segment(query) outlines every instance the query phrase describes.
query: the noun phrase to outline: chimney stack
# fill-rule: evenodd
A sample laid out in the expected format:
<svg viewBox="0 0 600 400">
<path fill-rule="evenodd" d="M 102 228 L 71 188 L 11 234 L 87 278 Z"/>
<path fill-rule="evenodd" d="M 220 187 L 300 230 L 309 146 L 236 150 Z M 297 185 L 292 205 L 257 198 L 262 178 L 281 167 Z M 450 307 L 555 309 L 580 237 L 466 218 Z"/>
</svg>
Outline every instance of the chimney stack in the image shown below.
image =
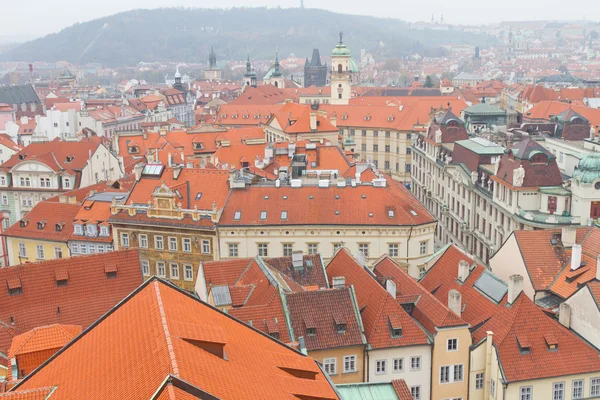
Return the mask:
<svg viewBox="0 0 600 400">
<path fill-rule="evenodd" d="M 512 305 L 519 295 L 523 290 L 524 286 L 524 281 L 523 276 L 516 274 L 509 277 L 508 292 L 508 303 Z"/>
<path fill-rule="evenodd" d="M 470 272 L 469 270 L 469 266 L 468 262 L 464 260 L 460 260 L 458 266 L 458 280 L 462 283 L 464 283 L 468 277 Z"/>
<path fill-rule="evenodd" d="M 298 251 L 293 251 L 292 256 L 292 261 L 293 269 L 296 270 L 302 270 L 303 268 L 303 252 L 300 250 L 296 250 Z"/>
<path fill-rule="evenodd" d="M 582 249 L 580 244 L 573 244 L 571 251 L 572 251 L 571 258 L 571 270 L 576 270 L 581 266 L 582 256 Z"/>
<path fill-rule="evenodd" d="M 576 243 L 576 228 L 572 226 L 566 226 L 562 228 L 561 235 L 561 240 L 564 247 L 569 247 Z"/>
<path fill-rule="evenodd" d="M 137 163 L 134 167 L 134 173 L 136 181 L 139 181 L 141 177 L 144 166 L 143 164 L 139 163 Z"/>
<path fill-rule="evenodd" d="M 386 289 L 389 294 L 395 299 L 396 299 L 397 288 L 396 284 L 393 280 L 388 278 L 387 280 L 386 278 Z"/>
<path fill-rule="evenodd" d="M 461 293 L 454 289 L 451 289 L 448 293 L 448 308 L 453 312 L 460 317 L 461 316 L 462 306 L 462 298 Z"/>
<path fill-rule="evenodd" d="M 310 128 L 312 131 L 317 130 L 317 111 L 311 109 L 310 114 Z"/>
<path fill-rule="evenodd" d="M 559 321 L 564 327 L 569 328 L 570 328 L 571 316 L 571 308 L 569 304 L 565 303 L 561 303 L 559 309 Z"/>
<path fill-rule="evenodd" d="M 345 277 L 343 276 L 332 277 L 332 287 L 335 289 L 344 288 L 345 286 Z"/>
</svg>

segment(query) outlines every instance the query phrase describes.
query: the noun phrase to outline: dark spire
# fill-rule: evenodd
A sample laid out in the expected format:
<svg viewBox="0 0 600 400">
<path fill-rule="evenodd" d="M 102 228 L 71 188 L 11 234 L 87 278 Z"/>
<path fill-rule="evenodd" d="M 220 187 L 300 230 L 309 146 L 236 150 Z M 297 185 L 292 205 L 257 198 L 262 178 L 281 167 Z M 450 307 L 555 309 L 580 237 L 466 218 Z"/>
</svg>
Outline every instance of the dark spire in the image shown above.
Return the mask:
<svg viewBox="0 0 600 400">
<path fill-rule="evenodd" d="M 280 68 L 280 64 L 278 58 L 278 50 L 276 50 L 276 56 L 274 66 L 274 70 L 272 75 L 273 77 L 277 77 L 281 76 Z"/>
<path fill-rule="evenodd" d="M 209 56 L 209 68 L 212 69 L 216 69 L 216 55 L 215 55 L 213 46 L 211 44 L 211 48 Z"/>
<path fill-rule="evenodd" d="M 248 75 L 251 71 L 251 64 L 250 60 L 249 51 L 247 53 L 246 71 L 246 72 Z"/>
<path fill-rule="evenodd" d="M 339 44 L 343 44 L 343 32 L 341 31 L 340 30 L 339 35 L 340 39 Z"/>
</svg>

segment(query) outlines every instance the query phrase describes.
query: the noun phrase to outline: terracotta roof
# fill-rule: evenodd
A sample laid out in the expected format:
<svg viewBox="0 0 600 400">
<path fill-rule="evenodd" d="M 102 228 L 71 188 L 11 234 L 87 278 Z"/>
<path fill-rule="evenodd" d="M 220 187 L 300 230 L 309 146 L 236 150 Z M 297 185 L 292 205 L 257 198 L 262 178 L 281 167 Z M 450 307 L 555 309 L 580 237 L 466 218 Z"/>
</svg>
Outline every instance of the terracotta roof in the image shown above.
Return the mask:
<svg viewBox="0 0 600 400">
<path fill-rule="evenodd" d="M 138 251 L 126 250 L 43 262 L 23 264 L 0 269 L 0 282 L 7 282 L 17 279 L 22 286 L 22 294 L 10 295 L 8 290 L 0 290 L 0 300 L 4 306 L 0 310 L 1 325 L 10 327 L 10 330 L 0 330 L 0 351 L 7 355 L 13 336 L 30 330 L 36 327 L 58 323 L 77 325 L 86 327 L 106 312 L 143 281 Z M 109 264 L 117 265 L 117 275 L 115 279 L 107 279 L 104 267 Z M 68 272 L 68 281 L 66 286 L 58 286 L 56 282 L 57 272 Z"/>
<path fill-rule="evenodd" d="M 295 134 L 315 132 L 339 132 L 338 128 L 330 123 L 328 118 L 318 114 L 318 110 L 313 110 L 310 105 L 305 105 L 289 102 L 282 106 L 279 110 L 274 113 L 272 118 L 276 121 L 282 131 L 288 134 Z M 317 125 L 315 130 L 311 129 L 310 122 L 310 113 L 317 113 L 316 117 Z"/>
<path fill-rule="evenodd" d="M 289 277 L 299 284 L 305 287 L 315 287 L 323 288 L 327 287 L 327 279 L 320 255 L 316 254 L 305 254 L 302 258 L 302 266 L 298 268 L 294 268 L 291 257 L 266 258 L 264 261 L 268 266 L 276 270 Z"/>
<path fill-rule="evenodd" d="M 600 109 L 593 108 L 579 105 L 556 101 L 542 101 L 533 106 L 530 110 L 524 113 L 524 119 L 541 120 L 549 121 L 551 117 L 555 117 L 566 110 L 571 109 L 586 118 L 590 123 L 594 127 L 600 126 Z"/>
<path fill-rule="evenodd" d="M 346 248 L 341 248 L 329 262 L 326 269 L 329 280 L 341 276 L 345 277 L 345 286 L 353 285 L 364 326 L 367 342 L 375 349 L 429 344 L 426 334 L 386 290 L 378 283 L 373 275 L 357 263 Z M 393 337 L 390 327 L 391 322 L 398 326 L 398 321 L 402 332 L 400 337 Z"/>
<path fill-rule="evenodd" d="M 4 146 L 12 150 L 17 152 L 23 149 L 23 147 L 15 143 L 11 138 L 11 137 L 6 134 L 0 134 L 0 145 Z"/>
<path fill-rule="evenodd" d="M 33 389 L 25 390 L 20 390 L 3 393 L 0 393 L 0 399 L 5 400 L 46 400 L 51 398 L 52 393 L 55 389 L 55 387 L 46 387 L 44 388 Z"/>
<path fill-rule="evenodd" d="M 77 325 L 72 325 L 55 324 L 36 327 L 27 332 L 14 337 L 10 348 L 8 352 L 8 357 L 11 358 L 20 355 L 52 349 L 58 349 L 62 347 L 82 331 L 82 327 Z"/>
<path fill-rule="evenodd" d="M 21 382 L 15 389 L 21 390 L 47 386 L 49 381 L 57 386 L 52 399 L 97 398 L 130 398 L 134 392 L 136 398 L 150 398 L 167 379 L 180 379 L 216 398 L 227 399 L 274 399 L 291 398 L 338 399 L 334 389 L 313 359 L 303 355 L 247 326 L 163 281 L 154 278 L 149 280 L 81 335 Z M 106 375 L 110 385 L 98 378 L 98 384 L 89 384 L 89 376 L 101 377 Z M 109 379 L 117 375 L 121 379 Z"/>
<path fill-rule="evenodd" d="M 220 220 L 221 226 L 276 225 L 381 225 L 392 226 L 425 224 L 434 222 L 434 218 L 401 183 L 388 178 L 386 188 L 368 185 L 339 187 L 333 185 L 326 188 L 305 185 L 301 188 L 281 187 L 266 187 L 252 186 L 242 190 L 232 190 Z M 281 219 L 283 211 L 287 211 L 286 219 Z M 266 210 L 266 218 L 262 219 L 260 214 Z M 240 218 L 235 220 L 236 212 L 241 212 Z"/>
<path fill-rule="evenodd" d="M 405 380 L 403 379 L 397 379 L 391 381 L 393 387 L 395 392 L 398 397 L 398 400 L 412 400 L 414 399 L 410 390 Z"/>
<path fill-rule="evenodd" d="M 43 201 L 39 203 L 19 221 L 14 224 L 3 233 L 3 236 L 33 239 L 39 239 L 57 242 L 66 242 L 70 237 L 72 233 L 72 224 L 80 208 L 80 204 L 74 204 L 62 203 L 54 201 Z M 29 259 L 33 260 L 35 255 L 31 254 Z M 56 228 L 59 224 L 61 225 L 60 231 Z M 26 222 L 24 227 L 22 222 Z"/>
<path fill-rule="evenodd" d="M 286 96 L 282 90 L 277 88 L 273 85 L 269 84 L 270 85 L 262 85 L 255 87 L 248 87 L 235 99 L 228 104 L 235 105 L 270 105 L 284 102 L 286 100 Z"/>
<path fill-rule="evenodd" d="M 273 114 L 279 110 L 284 104 L 263 104 L 259 105 L 251 104 L 223 104 L 220 107 L 216 116 L 215 123 L 221 125 L 235 126 L 246 125 L 258 125 L 267 123 Z"/>
<path fill-rule="evenodd" d="M 397 297 L 398 303 L 409 302 L 406 298 L 410 296 L 414 298 L 415 309 L 412 314 L 413 318 L 417 319 L 432 335 L 436 333 L 437 328 L 444 328 L 460 326 L 464 326 L 468 324 L 449 309 L 446 304 L 441 302 L 426 289 L 405 272 L 396 262 L 387 256 L 385 256 L 374 265 L 374 272 L 377 277 L 382 278 L 392 279 L 396 285 Z"/>
<path fill-rule="evenodd" d="M 320 350 L 354 346 L 360 346 L 366 344 L 363 334 L 358 310 L 354 306 L 355 299 L 352 290 L 348 288 L 334 289 L 292 293 L 286 295 L 287 304 L 289 309 L 293 329 L 296 337 L 303 336 L 308 351 Z M 308 334 L 307 328 L 315 329 L 315 334 Z"/>
</svg>

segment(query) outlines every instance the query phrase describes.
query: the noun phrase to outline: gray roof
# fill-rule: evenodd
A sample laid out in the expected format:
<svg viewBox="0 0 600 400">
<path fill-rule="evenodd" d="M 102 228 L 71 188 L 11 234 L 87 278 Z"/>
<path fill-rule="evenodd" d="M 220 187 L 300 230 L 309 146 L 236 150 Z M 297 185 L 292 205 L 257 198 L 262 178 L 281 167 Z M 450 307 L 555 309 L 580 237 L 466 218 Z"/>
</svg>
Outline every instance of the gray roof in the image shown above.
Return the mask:
<svg viewBox="0 0 600 400">
<path fill-rule="evenodd" d="M 504 153 L 504 147 L 490 141 L 486 139 L 477 137 L 465 140 L 456 141 L 455 143 L 460 145 L 480 155 L 500 155 Z"/>
<path fill-rule="evenodd" d="M 464 114 L 477 115 L 506 115 L 506 112 L 496 106 L 485 103 L 481 103 L 479 104 L 473 105 L 464 109 L 463 112 Z"/>
<path fill-rule="evenodd" d="M 0 88 L 0 103 L 4 103 L 12 105 L 16 104 L 29 103 L 42 104 L 32 85 L 27 83 L 26 85 L 4 86 Z"/>
<path fill-rule="evenodd" d="M 459 73 L 458 75 L 453 78 L 453 80 L 484 80 L 483 76 L 476 74 L 463 73 Z"/>
<path fill-rule="evenodd" d="M 478 289 L 487 296 L 493 300 L 497 303 L 499 303 L 508 291 L 508 287 L 505 283 L 495 276 L 486 270 L 481 275 L 477 280 L 473 286 Z"/>
<path fill-rule="evenodd" d="M 220 306 L 231 305 L 232 301 L 228 285 L 220 285 L 218 286 L 212 286 L 212 292 L 215 306 L 219 307 Z"/>
</svg>

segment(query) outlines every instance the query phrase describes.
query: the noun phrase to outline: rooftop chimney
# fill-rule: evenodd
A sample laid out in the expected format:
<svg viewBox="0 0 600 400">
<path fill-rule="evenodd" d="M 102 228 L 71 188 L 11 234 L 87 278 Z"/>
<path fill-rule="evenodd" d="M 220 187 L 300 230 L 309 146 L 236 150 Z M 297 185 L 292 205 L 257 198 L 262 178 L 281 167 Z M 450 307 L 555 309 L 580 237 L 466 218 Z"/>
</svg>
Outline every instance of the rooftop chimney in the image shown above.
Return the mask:
<svg viewBox="0 0 600 400">
<path fill-rule="evenodd" d="M 576 241 L 576 228 L 572 226 L 566 226 L 562 228 L 561 237 L 561 239 L 563 246 L 568 247 L 572 246 Z"/>
<path fill-rule="evenodd" d="M 448 293 L 448 308 L 457 315 L 461 317 L 462 305 L 462 298 L 461 293 L 454 289 L 451 289 Z"/>
<path fill-rule="evenodd" d="M 523 276 L 516 274 L 509 277 L 508 292 L 508 303 L 512 305 L 519 295 L 523 290 L 524 286 L 524 281 Z"/>
<path fill-rule="evenodd" d="M 468 277 L 470 272 L 469 270 L 469 266 L 468 262 L 464 260 L 460 260 L 458 266 L 458 280 L 462 283 L 464 283 Z"/>
<path fill-rule="evenodd" d="M 141 177 L 142 172 L 144 167 L 144 165 L 140 163 L 137 163 L 134 167 L 134 173 L 136 181 L 139 181 Z"/>
<path fill-rule="evenodd" d="M 576 270 L 581 266 L 582 254 L 582 249 L 580 244 L 573 244 L 572 248 L 571 261 L 571 270 Z"/>
<path fill-rule="evenodd" d="M 559 320 L 560 324 L 561 324 L 567 328 L 570 328 L 571 316 L 571 308 L 569 304 L 563 302 L 563 303 L 560 304 L 559 311 Z"/>
<path fill-rule="evenodd" d="M 345 277 L 343 276 L 332 277 L 332 287 L 335 289 L 344 288 L 345 286 Z"/>
<path fill-rule="evenodd" d="M 396 299 L 397 287 L 395 282 L 391 279 L 387 279 L 386 282 L 386 289 L 389 294 L 392 295 L 393 298 Z"/>
<path fill-rule="evenodd" d="M 596 279 L 599 280 L 600 280 L 600 253 L 597 257 L 596 266 Z"/>
<path fill-rule="evenodd" d="M 313 110 L 311 110 L 310 113 L 310 129 L 312 130 L 316 130 L 317 128 L 317 111 Z"/>
<path fill-rule="evenodd" d="M 300 250 L 296 250 L 298 251 L 293 251 L 292 256 L 292 263 L 294 270 L 299 270 L 303 269 L 303 252 Z"/>
</svg>

